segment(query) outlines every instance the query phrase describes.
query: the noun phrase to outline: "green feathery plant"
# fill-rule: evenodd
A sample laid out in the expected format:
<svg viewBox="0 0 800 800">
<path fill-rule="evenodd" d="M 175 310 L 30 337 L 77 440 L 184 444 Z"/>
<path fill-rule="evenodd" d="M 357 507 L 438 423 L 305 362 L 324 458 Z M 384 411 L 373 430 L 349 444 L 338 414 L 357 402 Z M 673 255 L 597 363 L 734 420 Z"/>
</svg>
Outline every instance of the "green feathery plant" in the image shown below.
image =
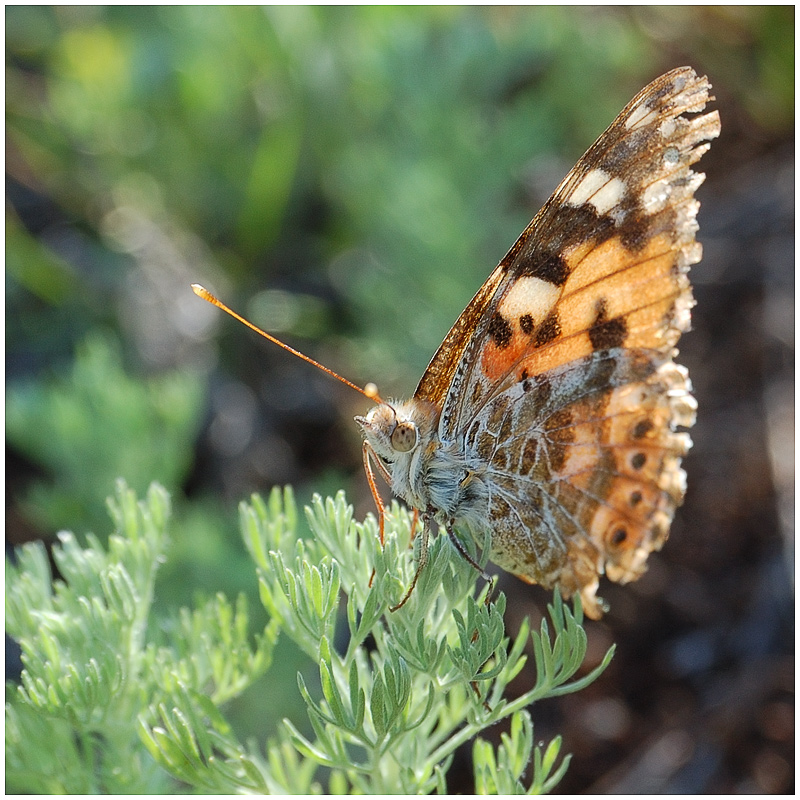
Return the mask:
<svg viewBox="0 0 800 800">
<path fill-rule="evenodd" d="M 476 790 L 482 793 L 544 793 L 554 788 L 568 767 L 569 756 L 561 756 L 561 738 L 536 746 L 528 707 L 537 700 L 579 690 L 593 681 L 609 662 L 614 648 L 593 672 L 574 680 L 587 649 L 580 605 L 570 611 L 557 594 L 539 631 L 531 631 L 526 620 L 512 642 L 504 635 L 502 594 L 489 605 L 475 595 L 476 572 L 439 536 L 432 542 L 429 562 L 408 602 L 397 613 L 387 610 L 402 597 L 414 571 L 410 515 L 395 504 L 386 518 L 386 546 L 380 547 L 375 519 L 356 523 L 342 493 L 334 499 L 315 498 L 306 514 L 314 538 L 299 539 L 296 507 L 290 490 L 273 490 L 266 503 L 257 495 L 239 507 L 244 540 L 257 568 L 260 596 L 271 620 L 256 637 L 249 636 L 247 609 L 242 597 L 233 605 L 221 595 L 158 626 L 150 619 L 155 572 L 165 553 L 169 501 L 166 492 L 155 484 L 141 503 L 121 481 L 109 505 L 116 527 L 106 550 L 92 536 L 83 550 L 71 534 L 62 534 L 52 554 L 62 578 L 53 582 L 46 553 L 40 545 L 25 545 L 6 566 L 6 628 L 23 646 L 22 684 L 6 692 L 6 790 L 37 793 L 131 793 L 176 791 L 294 793 L 445 793 L 447 771 L 457 748 L 472 739 Z M 320 687 L 312 690 L 298 674 L 298 689 L 307 707 L 313 735 L 301 734 L 298 721 L 288 721 L 262 752 L 254 743 L 242 744 L 219 708 L 268 670 L 279 633 L 289 636 L 319 667 Z M 530 640 L 536 665 L 536 684 L 514 700 L 504 698 L 506 686 L 523 669 Z M 477 737 L 481 731 L 508 717 L 511 723 L 498 748 Z"/>
</svg>

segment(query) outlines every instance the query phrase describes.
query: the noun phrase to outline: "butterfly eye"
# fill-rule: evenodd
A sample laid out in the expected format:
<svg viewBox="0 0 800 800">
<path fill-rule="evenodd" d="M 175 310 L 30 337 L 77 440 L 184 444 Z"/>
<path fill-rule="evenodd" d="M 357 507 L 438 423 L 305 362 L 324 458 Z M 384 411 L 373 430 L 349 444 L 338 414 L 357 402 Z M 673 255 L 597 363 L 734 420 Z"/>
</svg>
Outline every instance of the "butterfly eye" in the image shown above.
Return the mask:
<svg viewBox="0 0 800 800">
<path fill-rule="evenodd" d="M 394 449 L 399 452 L 409 452 L 417 445 L 417 429 L 413 422 L 399 422 L 395 428 L 391 435 L 391 444 Z"/>
</svg>

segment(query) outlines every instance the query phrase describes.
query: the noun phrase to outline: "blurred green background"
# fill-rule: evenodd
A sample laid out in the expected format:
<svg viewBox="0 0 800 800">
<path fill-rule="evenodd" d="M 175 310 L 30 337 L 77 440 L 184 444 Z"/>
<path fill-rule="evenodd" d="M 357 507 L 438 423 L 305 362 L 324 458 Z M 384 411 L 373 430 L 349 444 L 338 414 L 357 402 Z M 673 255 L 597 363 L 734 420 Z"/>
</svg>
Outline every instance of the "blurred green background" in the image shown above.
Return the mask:
<svg viewBox="0 0 800 800">
<path fill-rule="evenodd" d="M 698 331 L 681 342 L 702 405 L 683 532 L 697 560 L 673 548 L 680 573 L 704 587 L 722 571 L 733 584 L 734 563 L 753 563 L 753 552 L 788 563 L 786 456 L 780 448 L 792 386 L 793 310 L 792 242 L 794 101 L 794 9 L 790 7 L 74 7 L 6 7 L 6 394 L 8 538 L 12 544 L 67 529 L 108 531 L 103 501 L 119 475 L 139 492 L 158 479 L 175 495 L 174 547 L 158 588 L 164 607 L 187 602 L 197 592 L 255 590 L 255 580 L 237 533 L 235 503 L 250 493 L 291 481 L 301 499 L 345 487 L 363 515 L 370 507 L 352 415 L 365 410 L 362 398 L 252 334 L 192 294 L 188 284 L 198 280 L 255 322 L 359 384 L 375 380 L 384 396 L 408 394 L 455 317 L 573 163 L 641 87 L 664 71 L 688 63 L 711 77 L 723 121 L 723 135 L 703 161 L 701 232 L 707 259 L 695 269 Z M 650 739 L 667 729 L 658 709 L 679 689 L 698 717 L 708 718 L 693 671 L 669 673 L 667 695 L 626 695 L 624 658 L 600 698 L 620 731 L 575 724 L 565 743 L 585 764 L 572 769 L 563 790 L 626 788 L 618 776 L 635 773 Z M 692 745 L 658 791 L 790 791 L 793 748 L 754 712 L 735 743 L 761 736 L 743 761 L 728 741 L 698 738 L 696 722 L 679 721 Z M 714 649 L 729 597 L 707 619 L 663 592 L 667 554 L 651 590 L 638 590 L 636 617 L 611 590 L 605 594 L 624 611 L 591 634 L 641 643 L 655 624 L 664 629 L 664 646 L 631 657 L 630 669 L 647 670 L 666 653 L 713 651 L 701 674 L 717 676 L 731 653 Z M 279 674 L 231 713 L 244 733 L 262 734 L 293 707 L 295 661 L 288 651 Z M 750 503 L 735 520 L 719 511 L 763 460 L 766 484 L 743 490 Z M 704 768 L 686 785 L 675 778 L 695 758 Z M 780 715 L 784 696 L 763 690 L 765 707 Z M 556 733 L 570 716 L 565 705 L 549 713 Z M 750 601 L 732 588 L 745 623 Z M 713 541 L 699 546 L 696 531 L 706 531 Z"/>
</svg>

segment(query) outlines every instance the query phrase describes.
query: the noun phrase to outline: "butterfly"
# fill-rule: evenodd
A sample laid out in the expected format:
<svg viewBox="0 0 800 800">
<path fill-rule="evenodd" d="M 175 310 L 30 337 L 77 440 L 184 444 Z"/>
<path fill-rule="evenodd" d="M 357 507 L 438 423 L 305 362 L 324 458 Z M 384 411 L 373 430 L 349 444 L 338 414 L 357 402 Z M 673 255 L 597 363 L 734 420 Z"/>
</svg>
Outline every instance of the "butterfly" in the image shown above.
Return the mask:
<svg viewBox="0 0 800 800">
<path fill-rule="evenodd" d="M 467 531 L 480 544 L 490 532 L 490 561 L 525 581 L 559 589 L 565 597 L 579 592 L 586 615 L 599 619 L 606 605 L 596 594 L 601 574 L 621 584 L 641 576 L 649 553 L 662 547 L 687 485 L 680 461 L 692 444 L 688 434 L 674 429 L 694 424 L 696 407 L 687 372 L 673 361 L 680 334 L 689 328 L 693 299 L 687 271 L 700 260 L 694 193 L 705 177 L 690 169 L 721 131 L 718 111 L 700 114 L 711 99 L 708 80 L 684 66 L 659 77 L 640 92 L 578 162 L 500 262 L 453 325 L 425 371 L 410 401 L 380 402 L 356 421 L 362 430 L 364 461 L 375 497 L 372 463 L 398 496 L 422 514 L 423 528 L 417 576 L 424 566 L 432 521 L 445 530 L 461 553 L 469 559 L 455 531 Z"/>
<path fill-rule="evenodd" d="M 252 325 L 195 283 L 194 291 L 267 338 L 346 383 L 376 403 L 366 415 L 354 418 L 362 430 L 364 468 L 379 512 L 382 543 L 384 510 L 375 479 L 375 470 L 423 521 L 415 579 L 395 610 L 407 601 L 425 564 L 433 523 L 445 531 L 461 555 L 480 570 L 458 537 L 464 533 L 490 545 L 489 560 L 525 581 L 560 590 L 565 598 L 579 593 L 586 616 L 599 619 L 606 605 L 597 595 L 600 575 L 622 584 L 641 577 L 649 554 L 662 546 L 686 489 L 681 460 L 692 444 L 688 434 L 674 429 L 694 425 L 696 405 L 686 369 L 674 362 L 677 340 L 689 327 L 693 299 L 687 272 L 700 259 L 694 193 L 705 177 L 691 169 L 721 131 L 718 111 L 702 113 L 711 98 L 708 80 L 687 66 L 670 71 L 642 89 L 572 169 L 459 316 L 428 365 L 410 401 L 383 401 L 372 384 L 364 390 Z"/>
</svg>

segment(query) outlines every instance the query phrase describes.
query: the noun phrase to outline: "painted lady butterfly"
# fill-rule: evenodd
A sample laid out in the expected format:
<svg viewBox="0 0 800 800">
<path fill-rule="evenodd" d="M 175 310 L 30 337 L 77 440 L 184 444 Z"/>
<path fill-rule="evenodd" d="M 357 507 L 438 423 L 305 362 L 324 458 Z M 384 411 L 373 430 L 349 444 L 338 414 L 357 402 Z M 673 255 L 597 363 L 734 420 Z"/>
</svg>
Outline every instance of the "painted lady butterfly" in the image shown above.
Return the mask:
<svg viewBox="0 0 800 800">
<path fill-rule="evenodd" d="M 395 493 L 421 512 L 424 524 L 418 571 L 424 566 L 431 519 L 444 528 L 464 555 L 454 529 L 469 530 L 480 544 L 487 527 L 491 530 L 491 561 L 527 582 L 559 587 L 565 597 L 579 591 L 587 616 L 599 619 L 605 604 L 596 595 L 600 574 L 622 583 L 639 578 L 650 552 L 661 547 L 685 490 L 685 473 L 679 466 L 692 441 L 674 427 L 693 425 L 696 407 L 686 370 L 672 361 L 680 334 L 689 328 L 693 300 L 687 272 L 701 258 L 701 246 L 695 242 L 697 203 L 693 195 L 705 176 L 690 169 L 721 131 L 718 111 L 690 118 L 681 115 L 702 111 L 709 100 L 709 82 L 689 68 L 678 68 L 657 79 L 638 94 L 570 172 L 482 286 L 446 336 L 408 402 L 377 404 L 366 416 L 356 418 L 364 433 L 364 460 L 372 489 L 381 509 L 370 467 L 373 459 Z"/>
<path fill-rule="evenodd" d="M 661 76 L 638 94 L 577 164 L 525 230 L 456 321 L 424 373 L 411 400 L 384 403 L 373 389 L 363 390 L 331 373 L 378 403 L 365 417 L 355 417 L 364 434 L 363 453 L 366 473 L 380 513 L 383 540 L 383 506 L 374 480 L 373 463 L 397 495 L 422 514 L 423 527 L 417 576 L 399 606 L 408 598 L 425 563 L 432 521 L 444 528 L 461 554 L 476 566 L 454 531 L 468 531 L 480 544 L 490 530 L 492 562 L 524 580 L 550 588 L 557 584 L 565 597 L 579 592 L 587 616 L 599 619 L 605 604 L 596 595 L 600 574 L 622 583 L 639 578 L 650 552 L 661 547 L 685 490 L 685 473 L 679 466 L 692 441 L 674 428 L 693 425 L 696 407 L 686 370 L 672 361 L 680 334 L 689 328 L 693 300 L 687 270 L 702 257 L 695 239 L 698 204 L 693 195 L 705 176 L 690 169 L 721 131 L 718 111 L 688 118 L 681 115 L 702 112 L 710 98 L 708 81 L 685 66 Z M 266 337 L 317 366 L 322 366 L 262 332 L 195 284 L 196 293 L 219 306 Z"/>
</svg>

